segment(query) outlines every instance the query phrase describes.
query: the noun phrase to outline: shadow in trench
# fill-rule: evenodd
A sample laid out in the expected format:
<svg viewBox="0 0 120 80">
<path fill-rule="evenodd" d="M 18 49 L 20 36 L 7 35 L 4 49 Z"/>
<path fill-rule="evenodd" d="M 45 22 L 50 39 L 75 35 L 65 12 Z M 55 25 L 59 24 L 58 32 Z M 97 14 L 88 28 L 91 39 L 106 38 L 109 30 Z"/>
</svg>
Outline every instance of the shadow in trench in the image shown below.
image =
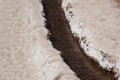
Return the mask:
<svg viewBox="0 0 120 80">
<path fill-rule="evenodd" d="M 80 46 L 78 41 L 79 39 L 74 37 L 72 33 L 68 22 L 61 7 L 61 0 L 42 0 L 43 7 L 44 9 L 45 17 L 47 21 L 46 22 L 46 27 L 50 32 L 50 34 L 48 34 L 49 38 L 51 41 L 54 47 L 58 50 L 62 52 L 61 57 L 62 55 L 62 57 L 66 63 L 66 64 L 70 66 L 70 67 L 76 74 L 81 80 L 116 80 L 115 76 L 114 78 L 114 73 L 106 70 L 104 70 L 100 67 L 99 66 L 95 61 L 91 59 L 87 56 L 86 56 L 84 52 Z"/>
</svg>

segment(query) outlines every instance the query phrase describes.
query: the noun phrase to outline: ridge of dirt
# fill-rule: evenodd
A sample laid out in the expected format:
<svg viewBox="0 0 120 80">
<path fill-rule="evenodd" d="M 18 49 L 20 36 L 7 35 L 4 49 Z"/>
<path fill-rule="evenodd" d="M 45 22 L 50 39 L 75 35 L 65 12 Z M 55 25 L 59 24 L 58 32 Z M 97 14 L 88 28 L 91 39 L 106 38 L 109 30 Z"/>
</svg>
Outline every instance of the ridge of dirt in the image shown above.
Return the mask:
<svg viewBox="0 0 120 80">
<path fill-rule="evenodd" d="M 93 60 L 88 57 L 88 55 L 87 57 L 79 44 L 79 38 L 73 36 L 73 35 L 70 28 L 69 23 L 66 18 L 64 14 L 64 12 L 61 7 L 61 0 L 42 0 L 43 5 L 44 9 L 45 17 L 47 19 L 46 23 L 46 27 L 50 32 L 50 34 L 48 34 L 49 38 L 51 41 L 54 47 L 58 50 L 62 52 L 61 55 L 62 56 L 64 60 L 76 74 L 81 80 L 116 80 L 115 76 L 114 78 L 114 73 L 110 71 L 104 70 L 100 67 L 99 67 L 98 63 L 97 63 Z"/>
</svg>

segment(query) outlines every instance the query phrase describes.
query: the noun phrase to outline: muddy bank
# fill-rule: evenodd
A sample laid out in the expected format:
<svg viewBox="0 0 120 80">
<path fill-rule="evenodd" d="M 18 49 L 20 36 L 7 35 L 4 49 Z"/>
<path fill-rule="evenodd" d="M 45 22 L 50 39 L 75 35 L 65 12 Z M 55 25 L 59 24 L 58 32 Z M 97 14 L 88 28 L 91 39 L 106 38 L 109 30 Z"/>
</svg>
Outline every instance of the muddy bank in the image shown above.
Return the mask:
<svg viewBox="0 0 120 80">
<path fill-rule="evenodd" d="M 45 16 L 47 20 L 46 23 L 46 28 L 49 29 L 51 35 L 48 35 L 53 44 L 54 47 L 58 50 L 62 52 L 61 55 L 62 56 L 64 60 L 77 75 L 81 80 L 117 80 L 114 77 L 114 73 L 106 71 L 107 70 L 102 70 L 98 65 L 98 64 L 85 55 L 84 52 L 79 45 L 78 42 L 79 39 L 74 37 L 70 29 L 69 23 L 68 22 L 65 17 L 64 13 L 61 7 L 61 1 L 59 0 L 43 0 L 42 2 L 44 7 L 44 11 L 46 16 Z"/>
</svg>

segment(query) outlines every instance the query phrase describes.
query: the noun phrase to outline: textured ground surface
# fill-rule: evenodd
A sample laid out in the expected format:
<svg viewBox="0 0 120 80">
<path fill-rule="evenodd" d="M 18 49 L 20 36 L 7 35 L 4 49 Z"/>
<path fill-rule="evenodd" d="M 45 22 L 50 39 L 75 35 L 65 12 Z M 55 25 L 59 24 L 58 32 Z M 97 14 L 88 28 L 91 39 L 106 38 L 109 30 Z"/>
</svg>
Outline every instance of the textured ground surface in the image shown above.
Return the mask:
<svg viewBox="0 0 120 80">
<path fill-rule="evenodd" d="M 62 5 L 60 0 L 29 0 L 0 0 L 0 80 L 81 80 L 79 79 L 86 80 L 115 80 L 114 75 L 114 73 L 106 71 L 100 68 L 97 63 L 92 60 L 88 57 L 86 56 L 84 52 L 79 45 L 79 40 L 78 38 L 73 36 L 73 35 L 70 28 L 69 24 L 61 7 L 61 5 Z M 45 14 L 43 13 L 43 9 L 41 1 L 43 2 Z M 72 12 L 70 10 L 70 16 L 74 16 Z M 44 28 L 46 27 L 45 26 L 49 29 L 50 33 L 48 33 L 48 30 Z M 41 15 L 46 15 L 46 17 L 45 18 Z M 67 8 L 71 8 L 70 4 Z M 50 39 L 49 41 L 48 37 L 49 35 Z M 47 25 L 45 25 L 45 24 L 46 20 Z M 53 48 L 54 45 L 56 49 Z M 76 77 L 77 74 L 79 78 Z M 119 2 L 119 0 L 115 1 Z M 82 2 L 87 1 L 85 0 Z M 61 58 L 62 55 L 63 59 Z M 119 4 L 116 5 L 119 6 Z M 74 22 L 73 25 L 75 25 Z M 52 43 L 50 41 L 51 39 Z M 64 58 L 64 63 L 63 61 Z M 61 56 L 60 55 L 61 52 Z"/>
<path fill-rule="evenodd" d="M 43 11 L 42 4 L 38 1 L 40 0 L 0 0 L 0 80 L 79 80 L 70 69 L 63 61 L 59 54 L 61 52 L 59 52 L 53 48 L 50 41 L 48 40 L 47 35 L 47 29 L 45 29 L 44 20 L 45 20 L 42 15 L 42 9 Z"/>
</svg>

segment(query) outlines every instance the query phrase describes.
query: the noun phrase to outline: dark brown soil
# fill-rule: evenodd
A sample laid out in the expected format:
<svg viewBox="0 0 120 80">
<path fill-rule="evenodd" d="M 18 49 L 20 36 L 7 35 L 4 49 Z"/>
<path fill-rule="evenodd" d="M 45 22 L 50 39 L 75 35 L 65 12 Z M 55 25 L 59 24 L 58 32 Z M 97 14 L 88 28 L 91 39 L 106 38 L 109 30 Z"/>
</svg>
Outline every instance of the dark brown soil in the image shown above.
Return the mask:
<svg viewBox="0 0 120 80">
<path fill-rule="evenodd" d="M 45 18 L 47 19 L 46 22 L 46 28 L 50 31 L 51 35 L 50 34 L 48 35 L 50 40 L 51 40 L 54 47 L 58 50 L 62 52 L 61 56 L 62 56 L 64 60 L 76 74 L 81 80 L 116 80 L 114 76 L 114 73 L 112 72 L 110 72 L 106 70 L 104 70 L 100 67 L 99 66 L 95 61 L 91 59 L 87 56 L 86 56 L 84 52 L 81 48 L 79 44 L 79 39 L 74 37 L 71 31 L 68 21 L 67 21 L 63 11 L 61 7 L 61 1 L 59 0 L 42 0 L 42 1 L 44 8 Z"/>
<path fill-rule="evenodd" d="M 120 4 L 120 0 L 114 0 L 119 4 Z"/>
<path fill-rule="evenodd" d="M 117 7 L 119 7 L 120 9 L 120 0 L 115 0 L 117 3 Z"/>
</svg>

